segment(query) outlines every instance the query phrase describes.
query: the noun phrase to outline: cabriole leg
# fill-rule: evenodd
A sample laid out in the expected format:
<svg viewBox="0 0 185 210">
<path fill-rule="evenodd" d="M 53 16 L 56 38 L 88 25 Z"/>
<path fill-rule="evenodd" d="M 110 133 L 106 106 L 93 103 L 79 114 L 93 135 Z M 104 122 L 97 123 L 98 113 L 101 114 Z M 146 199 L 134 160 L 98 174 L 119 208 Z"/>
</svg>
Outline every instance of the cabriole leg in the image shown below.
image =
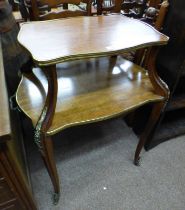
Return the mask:
<svg viewBox="0 0 185 210">
<path fill-rule="evenodd" d="M 140 137 L 140 139 L 135 152 L 134 163 L 135 165 L 139 166 L 140 164 L 140 153 L 144 145 L 147 140 L 151 135 L 151 133 L 155 127 L 156 123 L 157 123 L 164 108 L 166 103 L 164 102 L 158 102 L 153 105 L 153 108 L 148 120 L 147 124 L 145 128 Z"/>
<path fill-rule="evenodd" d="M 51 137 L 45 137 L 42 142 L 43 147 L 42 156 L 43 159 L 46 167 L 51 179 L 54 189 L 53 200 L 54 204 L 57 204 L 60 196 L 60 190 L 59 179 L 57 171 L 56 164 L 54 157 L 53 148 L 53 143 Z"/>
<path fill-rule="evenodd" d="M 52 123 L 53 117 L 54 119 L 55 110 L 57 99 L 57 94 L 58 86 L 57 81 L 56 66 L 55 65 L 51 66 L 43 67 L 42 69 L 46 76 L 48 81 L 48 89 L 46 98 L 44 106 L 35 128 L 34 137 L 35 142 L 39 150 L 40 151 L 46 167 L 50 176 L 54 189 L 54 193 L 53 198 L 54 204 L 57 204 L 59 197 L 60 192 L 59 181 L 56 165 L 54 158 L 53 149 L 53 145 L 51 137 L 48 137 L 47 134 L 46 134 Z"/>
</svg>

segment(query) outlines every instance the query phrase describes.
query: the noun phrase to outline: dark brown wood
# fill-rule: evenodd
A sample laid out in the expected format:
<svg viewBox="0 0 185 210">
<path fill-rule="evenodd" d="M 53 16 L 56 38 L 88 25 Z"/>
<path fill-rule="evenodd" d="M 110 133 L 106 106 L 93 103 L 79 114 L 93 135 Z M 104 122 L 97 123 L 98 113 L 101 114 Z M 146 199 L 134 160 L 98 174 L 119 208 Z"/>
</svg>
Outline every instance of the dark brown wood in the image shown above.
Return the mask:
<svg viewBox="0 0 185 210">
<path fill-rule="evenodd" d="M 54 64 L 53 66 L 43 67 L 43 70 L 45 74 L 47 79 L 48 87 L 47 95 L 41 114 L 35 127 L 35 139 L 36 143 L 39 148 L 43 158 L 45 164 L 52 181 L 54 188 L 54 193 L 55 191 L 54 198 L 54 202 L 57 202 L 60 193 L 59 180 L 58 176 L 54 159 L 52 142 L 50 138 L 46 136 L 47 131 L 51 126 L 55 112 L 58 88 L 57 83 L 56 67 Z M 33 76 L 32 79 L 34 78 Z M 41 87 L 43 86 L 38 86 Z"/>
<path fill-rule="evenodd" d="M 3 202 L 1 204 L 0 202 L 0 207 L 1 209 L 1 205 L 7 208 L 10 206 L 15 205 L 15 208 L 11 208 L 17 210 L 18 205 L 20 210 L 24 209 L 35 210 L 37 209 L 34 201 L 32 197 L 31 192 L 27 185 L 24 177 L 22 173 L 20 173 L 19 167 L 14 156 L 14 160 L 12 157 L 12 152 L 9 146 L 10 143 L 7 145 L 4 143 L 0 145 L 0 167 L 3 178 L 2 179 L 6 184 L 3 188 L 3 190 L 6 190 L 6 194 L 3 198 Z M 0 186 L 2 186 L 1 183 Z"/>
<path fill-rule="evenodd" d="M 53 185 L 54 189 L 53 200 L 54 204 L 57 204 L 58 201 L 60 196 L 60 186 L 59 179 L 57 171 L 56 164 L 54 159 L 53 148 L 53 143 L 51 137 L 44 137 L 42 141 L 42 145 L 43 149 L 42 153 L 42 157 L 44 161 L 45 165 L 47 169 Z"/>
<path fill-rule="evenodd" d="M 0 196 L 1 194 L 0 199 L 0 209 L 5 209 L 9 208 L 14 210 L 19 209 L 25 209 L 25 208 L 22 204 L 21 206 L 19 201 L 15 196 L 13 191 L 10 187 L 10 184 L 8 182 L 6 178 L 5 180 L 4 174 L 1 172 L 5 171 L 5 170 L 4 166 L 3 166 L 0 161 L 0 173 L 1 171 L 0 178 Z"/>
<path fill-rule="evenodd" d="M 142 149 L 146 142 L 148 142 L 151 140 L 148 138 L 152 138 L 152 132 L 154 132 L 155 126 L 159 120 L 161 115 L 165 108 L 168 100 L 169 98 L 170 92 L 167 85 L 163 82 L 159 76 L 158 76 L 156 68 L 156 57 L 158 52 L 158 48 L 156 47 L 152 47 L 148 55 L 148 61 L 146 67 L 148 70 L 149 77 L 152 84 L 154 88 L 155 93 L 160 95 L 164 97 L 164 101 L 159 103 L 154 104 L 153 107 L 152 111 L 149 117 L 148 121 L 144 130 L 141 135 L 135 154 L 134 162 L 137 166 L 139 163 L 139 159 L 140 159 L 139 155 Z"/>
<path fill-rule="evenodd" d="M 12 144 L 13 139 L 11 139 L 11 131 L 10 124 L 9 109 L 8 98 L 6 90 L 2 55 L 1 42 L 0 43 L 0 95 L 1 99 L 0 106 L 1 107 L 0 114 L 0 209 L 24 210 L 23 209 L 35 210 L 37 209 L 29 188 L 28 187 L 23 173 L 18 164 L 16 155 L 14 155 Z"/>
<path fill-rule="evenodd" d="M 153 105 L 153 108 L 148 120 L 148 121 L 145 128 L 140 137 L 140 139 L 135 152 L 134 163 L 136 166 L 140 165 L 140 154 L 142 149 L 145 144 L 151 137 L 151 133 L 152 133 L 155 126 L 160 117 L 160 116 L 166 105 L 166 102 L 161 102 Z"/>
<path fill-rule="evenodd" d="M 53 66 L 43 67 L 42 67 L 45 74 L 47 78 L 48 84 L 48 88 L 47 95 L 45 103 L 43 110 L 46 110 L 45 116 L 41 129 L 41 130 L 44 134 L 50 127 L 52 123 L 53 117 L 55 113 L 56 102 L 57 98 L 58 86 L 57 80 L 56 65 L 51 65 Z"/>
</svg>

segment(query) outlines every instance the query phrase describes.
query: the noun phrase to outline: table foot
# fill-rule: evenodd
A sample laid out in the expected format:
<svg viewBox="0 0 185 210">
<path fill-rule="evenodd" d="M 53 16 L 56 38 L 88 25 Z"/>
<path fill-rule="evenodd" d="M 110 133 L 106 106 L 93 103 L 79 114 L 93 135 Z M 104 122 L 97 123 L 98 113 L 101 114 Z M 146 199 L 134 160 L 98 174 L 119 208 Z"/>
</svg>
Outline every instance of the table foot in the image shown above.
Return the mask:
<svg viewBox="0 0 185 210">
<path fill-rule="evenodd" d="M 58 204 L 60 196 L 60 193 L 53 193 L 52 200 L 53 200 L 53 204 L 56 205 Z"/>
<path fill-rule="evenodd" d="M 139 166 L 141 165 L 141 157 L 138 157 L 138 158 L 134 160 L 134 165 Z"/>
</svg>

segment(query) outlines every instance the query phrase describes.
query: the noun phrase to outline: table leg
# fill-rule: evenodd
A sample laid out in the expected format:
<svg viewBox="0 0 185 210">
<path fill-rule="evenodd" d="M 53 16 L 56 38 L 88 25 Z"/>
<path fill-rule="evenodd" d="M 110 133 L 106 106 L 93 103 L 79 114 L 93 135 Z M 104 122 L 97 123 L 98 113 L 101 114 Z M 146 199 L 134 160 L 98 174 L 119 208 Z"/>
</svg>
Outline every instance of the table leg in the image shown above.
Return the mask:
<svg viewBox="0 0 185 210">
<path fill-rule="evenodd" d="M 134 163 L 135 165 L 139 166 L 140 164 L 140 156 L 139 156 L 142 149 L 145 143 L 151 135 L 150 135 L 159 119 L 161 114 L 164 109 L 166 105 L 166 104 L 165 100 L 164 102 L 159 102 L 154 104 L 153 107 L 152 111 L 149 117 L 149 119 L 145 128 L 140 137 L 140 139 L 135 152 Z"/>
<path fill-rule="evenodd" d="M 52 66 L 43 67 L 42 69 L 46 76 L 48 81 L 48 90 L 44 106 L 41 114 L 36 125 L 34 133 L 35 142 L 38 147 L 44 161 L 46 167 L 50 176 L 54 189 L 54 193 L 53 200 L 55 205 L 58 202 L 59 198 L 60 191 L 59 180 L 57 172 L 56 164 L 54 158 L 53 149 L 53 145 L 51 137 L 47 136 L 46 133 L 49 128 L 50 128 L 55 112 L 56 105 L 57 99 L 58 86 L 57 82 L 56 65 L 52 65 Z"/>
<path fill-rule="evenodd" d="M 152 134 L 154 130 L 165 107 L 169 98 L 169 94 L 170 94 L 169 90 L 167 86 L 161 79 L 158 75 L 157 73 L 156 64 L 156 59 L 159 47 L 152 47 L 149 52 L 151 53 L 148 56 L 148 60 L 146 64 L 146 69 L 148 69 L 148 73 L 149 77 L 154 89 L 155 93 L 164 97 L 162 101 L 154 104 L 153 107 L 152 111 L 149 117 L 149 119 L 145 128 L 141 135 L 139 142 L 137 146 L 135 154 L 134 163 L 135 165 L 139 165 L 140 163 L 140 158 L 139 156 L 142 149 L 146 141 L 148 141 L 149 138 L 151 138 L 151 134 Z"/>
</svg>

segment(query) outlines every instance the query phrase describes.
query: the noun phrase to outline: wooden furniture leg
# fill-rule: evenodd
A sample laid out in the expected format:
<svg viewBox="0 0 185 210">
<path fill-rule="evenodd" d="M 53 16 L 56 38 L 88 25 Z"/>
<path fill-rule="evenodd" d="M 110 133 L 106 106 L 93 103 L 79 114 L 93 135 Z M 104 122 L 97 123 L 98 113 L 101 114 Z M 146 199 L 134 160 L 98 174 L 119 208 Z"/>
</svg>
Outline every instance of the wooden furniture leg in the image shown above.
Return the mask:
<svg viewBox="0 0 185 210">
<path fill-rule="evenodd" d="M 46 167 L 48 171 L 50 177 L 54 188 L 53 200 L 54 204 L 58 204 L 57 203 L 59 199 L 60 191 L 59 179 L 57 171 L 56 164 L 54 159 L 53 144 L 51 137 L 47 137 L 45 136 L 42 141 L 43 152 L 42 150 L 41 154 L 43 159 Z"/>
<path fill-rule="evenodd" d="M 52 141 L 51 137 L 48 137 L 46 133 L 52 123 L 53 117 L 55 113 L 55 109 L 56 105 L 58 88 L 57 79 L 56 69 L 56 65 L 50 65 L 52 66 L 43 67 L 42 69 L 46 76 L 48 81 L 48 90 L 46 100 L 41 114 L 36 125 L 34 132 L 34 138 L 35 142 L 38 147 L 39 151 L 40 151 L 45 164 L 51 179 L 54 189 L 53 201 L 55 205 L 58 202 L 60 193 L 59 180 L 57 172 L 55 160 L 54 161 L 53 148 Z"/>
<path fill-rule="evenodd" d="M 152 47 L 149 51 L 148 60 L 146 64 L 145 64 L 148 71 L 149 77 L 156 93 L 164 97 L 164 100 L 161 102 L 155 103 L 152 110 L 151 114 L 150 114 L 148 122 L 142 134 L 141 135 L 139 142 L 137 146 L 135 154 L 134 163 L 135 165 L 139 165 L 140 163 L 140 157 L 139 157 L 141 150 L 143 147 L 146 141 L 148 141 L 148 138 L 150 138 L 154 128 L 160 118 L 161 114 L 163 111 L 166 105 L 169 98 L 169 94 L 170 94 L 169 90 L 167 86 L 161 79 L 158 75 L 157 73 L 156 64 L 156 57 L 158 52 L 158 48 L 156 47 Z"/>
<path fill-rule="evenodd" d="M 151 134 L 161 115 L 161 114 L 165 107 L 166 103 L 164 102 L 158 102 L 160 103 L 155 103 L 153 106 L 153 108 L 146 126 L 140 137 L 140 139 L 135 152 L 134 163 L 137 166 L 141 165 L 140 164 L 140 156 L 139 156 L 142 149 L 147 140 L 151 137 L 150 133 Z"/>
<path fill-rule="evenodd" d="M 23 73 L 28 79 L 29 77 L 29 80 L 33 82 L 35 85 L 36 86 L 38 87 L 41 94 L 44 100 L 46 97 L 46 93 L 44 88 L 41 82 L 33 72 L 32 70 L 31 72 L 27 73 Z"/>
</svg>

